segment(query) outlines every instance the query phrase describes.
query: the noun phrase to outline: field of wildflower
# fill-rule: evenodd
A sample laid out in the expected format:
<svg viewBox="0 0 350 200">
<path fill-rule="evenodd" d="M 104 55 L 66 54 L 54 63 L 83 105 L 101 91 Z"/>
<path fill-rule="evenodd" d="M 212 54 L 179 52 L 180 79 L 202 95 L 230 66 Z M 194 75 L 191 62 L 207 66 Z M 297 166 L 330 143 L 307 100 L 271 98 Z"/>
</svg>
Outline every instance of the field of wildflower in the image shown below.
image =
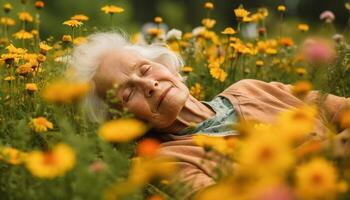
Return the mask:
<svg viewBox="0 0 350 200">
<path fill-rule="evenodd" d="M 223 175 L 218 168 L 217 184 L 192 197 L 199 200 L 232 199 L 350 199 L 350 154 L 338 149 L 342 146 L 349 146 L 349 140 L 340 141 L 332 140 L 339 129 L 350 135 L 350 108 L 341 110 L 339 126 L 329 123 L 328 148 L 323 150 L 319 142 L 310 143 L 297 151 L 293 148 L 315 127 L 315 118 L 322 115 L 322 101 L 327 94 L 350 97 L 350 3 L 345 3 L 342 12 L 348 12 L 349 20 L 346 27 L 335 27 L 336 15 L 330 11 L 320 12 L 319 27 L 314 30 L 307 23 L 283 20 L 288 7 L 282 5 L 270 10 L 263 7 L 253 10 L 242 6 L 232 9 L 232 19 L 238 23 L 219 31 L 214 26 L 220 22 L 211 17 L 216 10 L 214 3 L 204 2 L 202 8 L 206 13 L 198 27 L 186 32 L 176 29 L 164 30 L 162 25 L 168 23 L 159 16 L 155 16 L 154 25 L 144 33 L 135 33 L 130 36 L 130 41 L 137 44 L 166 43 L 168 47 L 183 57 L 185 61 L 181 73 L 187 77 L 186 82 L 192 95 L 200 100 L 209 100 L 232 84 L 243 79 L 257 79 L 269 82 L 278 81 L 292 85 L 293 94 L 302 100 L 311 90 L 318 90 L 321 95 L 317 102 L 306 102 L 305 106 L 282 113 L 275 124 L 265 124 L 257 122 L 241 122 L 235 128 L 241 133 L 239 137 L 222 138 L 198 135 L 193 140 L 209 153 L 214 152 L 220 153 L 224 159 L 239 163 L 240 170 Z M 185 192 L 192 189 L 178 182 L 172 182 L 177 167 L 168 164 L 174 159 L 156 156 L 160 146 L 159 140 L 141 137 L 150 129 L 149 125 L 136 120 L 125 110 L 108 109 L 113 119 L 102 124 L 91 123 L 86 117 L 86 108 L 82 102 L 83 97 L 89 92 L 92 84 L 73 81 L 67 78 L 75 72 L 70 70 L 69 56 L 74 47 L 86 42 L 86 36 L 94 31 L 81 31 L 89 19 L 88 14 L 72 13 L 71 19 L 61 19 L 61 25 L 67 27 L 67 32 L 59 39 L 41 38 L 40 25 L 46 20 L 40 18 L 41 10 L 45 9 L 45 3 L 41 1 L 18 0 L 22 6 L 14 7 L 11 1 L 2 5 L 0 48 L 0 199 L 52 199 L 128 199 L 147 199 L 151 200 L 182 199 Z M 110 23 L 111 27 L 115 26 L 112 20 L 128 11 L 116 4 L 98 8 Z M 108 95 L 111 104 L 116 103 L 111 90 Z M 270 20 L 274 21 L 273 25 L 266 23 Z M 274 17 L 269 18 L 272 12 Z"/>
</svg>

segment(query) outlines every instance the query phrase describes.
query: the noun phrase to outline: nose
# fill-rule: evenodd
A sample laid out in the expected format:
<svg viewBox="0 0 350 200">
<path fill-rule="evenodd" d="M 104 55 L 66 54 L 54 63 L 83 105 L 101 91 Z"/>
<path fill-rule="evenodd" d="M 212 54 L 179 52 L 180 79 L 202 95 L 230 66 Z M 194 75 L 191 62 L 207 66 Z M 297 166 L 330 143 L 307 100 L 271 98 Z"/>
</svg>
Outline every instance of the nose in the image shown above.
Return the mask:
<svg viewBox="0 0 350 200">
<path fill-rule="evenodd" d="M 147 78 L 137 78 L 135 81 L 139 87 L 143 90 L 145 97 L 151 97 L 154 93 L 157 88 L 158 88 L 159 84 L 160 83 L 156 80 Z"/>
</svg>

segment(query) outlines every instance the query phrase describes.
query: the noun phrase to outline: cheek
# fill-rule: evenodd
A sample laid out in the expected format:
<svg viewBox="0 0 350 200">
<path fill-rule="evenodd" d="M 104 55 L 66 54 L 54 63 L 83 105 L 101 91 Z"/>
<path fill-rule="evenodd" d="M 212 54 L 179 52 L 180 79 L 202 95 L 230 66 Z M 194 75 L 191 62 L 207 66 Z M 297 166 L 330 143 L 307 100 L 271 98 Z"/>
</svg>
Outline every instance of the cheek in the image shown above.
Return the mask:
<svg viewBox="0 0 350 200">
<path fill-rule="evenodd" d="M 137 100 L 135 99 L 128 103 L 127 107 L 129 112 L 133 113 L 136 116 L 134 117 L 140 118 L 146 120 L 151 116 L 151 111 L 148 104 L 143 100 Z"/>
</svg>

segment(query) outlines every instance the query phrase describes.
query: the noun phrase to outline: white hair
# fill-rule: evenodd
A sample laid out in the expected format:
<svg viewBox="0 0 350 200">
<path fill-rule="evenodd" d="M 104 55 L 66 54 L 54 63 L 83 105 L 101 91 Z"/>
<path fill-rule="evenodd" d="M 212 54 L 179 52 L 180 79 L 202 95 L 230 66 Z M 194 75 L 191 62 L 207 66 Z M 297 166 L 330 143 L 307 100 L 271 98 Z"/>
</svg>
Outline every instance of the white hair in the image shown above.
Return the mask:
<svg viewBox="0 0 350 200">
<path fill-rule="evenodd" d="M 178 73 L 183 65 L 183 61 L 181 57 L 169 49 L 163 44 L 139 45 L 130 43 L 126 35 L 126 34 L 111 32 L 104 32 L 100 33 L 96 33 L 88 36 L 86 43 L 76 46 L 73 50 L 71 57 L 70 64 L 74 71 L 74 79 L 78 81 L 91 82 L 92 88 L 86 96 L 83 102 L 87 116 L 91 121 L 100 123 L 106 120 L 108 112 L 108 106 L 104 99 L 98 96 L 95 83 L 93 79 L 102 61 L 103 56 L 112 50 L 119 49 L 132 50 L 137 52 L 142 56 L 155 62 L 161 63 L 174 73 Z"/>
</svg>

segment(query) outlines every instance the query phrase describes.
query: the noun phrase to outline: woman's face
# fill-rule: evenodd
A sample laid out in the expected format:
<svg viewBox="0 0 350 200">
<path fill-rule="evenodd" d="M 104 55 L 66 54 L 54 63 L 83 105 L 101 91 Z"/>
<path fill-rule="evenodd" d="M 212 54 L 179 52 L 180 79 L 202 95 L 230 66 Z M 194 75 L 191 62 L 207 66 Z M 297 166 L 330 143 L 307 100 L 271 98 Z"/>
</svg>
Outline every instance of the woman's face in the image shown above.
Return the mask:
<svg viewBox="0 0 350 200">
<path fill-rule="evenodd" d="M 137 117 L 149 122 L 158 128 L 164 128 L 169 126 L 173 123 L 189 96 L 189 91 L 185 84 L 182 82 L 178 73 L 172 72 L 166 67 L 160 63 L 151 61 L 132 51 L 128 50 L 115 50 L 104 57 L 100 66 L 94 79 L 97 87 L 98 92 L 102 90 L 104 92 L 116 84 L 117 86 L 117 97 L 127 109 Z"/>
</svg>

